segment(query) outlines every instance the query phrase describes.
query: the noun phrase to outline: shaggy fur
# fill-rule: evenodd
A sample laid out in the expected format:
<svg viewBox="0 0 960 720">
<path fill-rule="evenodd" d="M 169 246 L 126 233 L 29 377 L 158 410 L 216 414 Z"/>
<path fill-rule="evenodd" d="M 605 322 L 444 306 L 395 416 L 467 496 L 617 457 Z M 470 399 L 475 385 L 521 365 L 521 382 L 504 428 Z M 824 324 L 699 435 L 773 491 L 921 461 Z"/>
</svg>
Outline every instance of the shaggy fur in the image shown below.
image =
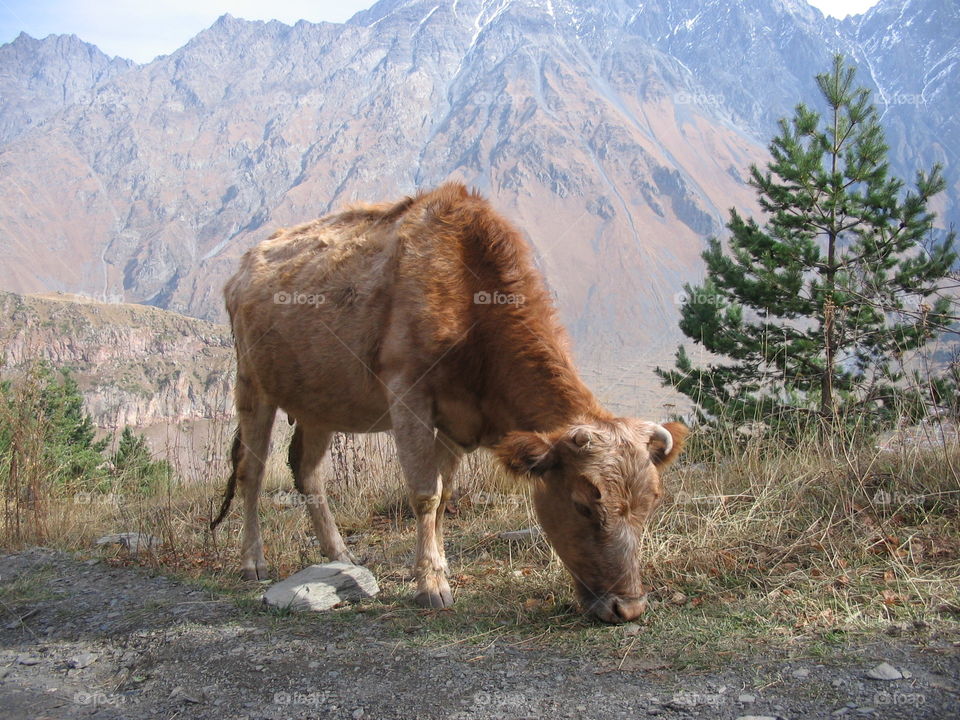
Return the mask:
<svg viewBox="0 0 960 720">
<path fill-rule="evenodd" d="M 218 522 L 227 510 L 234 482 L 245 496 L 244 575 L 257 579 L 266 573 L 256 505 L 275 409 L 282 408 L 298 423 L 289 458 L 325 554 L 336 559 L 351 559 L 330 513 L 317 469 L 332 432 L 393 431 L 418 521 L 416 572 L 419 603 L 437 608 L 451 604 L 441 533 L 442 509 L 459 457 L 477 447 L 492 447 L 509 469 L 537 477 L 536 507 L 547 534 L 571 572 L 587 608 L 608 621 L 631 619 L 642 609 L 636 530 L 660 499 L 659 471 L 679 453 L 686 428 L 614 417 L 602 408 L 575 371 L 565 334 L 524 240 L 483 198 L 454 182 L 396 203 L 360 206 L 279 232 L 248 252 L 224 290 L 238 354 L 237 406 L 240 424 L 234 471 Z"/>
</svg>

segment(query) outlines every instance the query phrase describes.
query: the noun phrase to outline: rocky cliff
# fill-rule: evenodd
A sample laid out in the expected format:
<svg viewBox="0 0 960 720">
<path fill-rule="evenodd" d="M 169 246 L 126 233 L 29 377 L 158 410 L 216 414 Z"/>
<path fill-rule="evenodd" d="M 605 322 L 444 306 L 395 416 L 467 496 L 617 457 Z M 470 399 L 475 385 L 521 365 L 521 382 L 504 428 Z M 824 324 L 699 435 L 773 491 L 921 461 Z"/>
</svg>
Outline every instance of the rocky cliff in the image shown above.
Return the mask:
<svg viewBox="0 0 960 720">
<path fill-rule="evenodd" d="M 0 292 L 0 375 L 15 375 L 41 359 L 58 368 L 71 368 L 85 398 L 85 406 L 97 426 L 106 429 L 176 423 L 206 419 L 222 419 L 231 416 L 234 353 L 229 328 L 155 308 L 130 304 L 107 304 L 67 295 L 25 296 Z"/>
</svg>

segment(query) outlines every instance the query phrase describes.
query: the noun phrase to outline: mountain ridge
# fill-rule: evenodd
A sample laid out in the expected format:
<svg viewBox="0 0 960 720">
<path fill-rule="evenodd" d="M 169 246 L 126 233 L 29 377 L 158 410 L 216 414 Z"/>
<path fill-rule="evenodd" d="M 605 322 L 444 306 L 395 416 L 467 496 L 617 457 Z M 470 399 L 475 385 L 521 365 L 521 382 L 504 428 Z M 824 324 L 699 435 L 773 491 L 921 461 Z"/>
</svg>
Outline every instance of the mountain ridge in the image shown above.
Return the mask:
<svg viewBox="0 0 960 720">
<path fill-rule="evenodd" d="M 570 0 L 436 3 L 430 0 L 384 0 L 342 24 L 251 22 L 225 15 L 174 53 L 97 82 L 87 103 L 69 103 L 43 123 L 0 147 L 0 251 L 10 259 L 0 277 L 0 287 L 24 291 L 62 290 L 147 303 L 213 320 L 223 320 L 220 288 L 243 250 L 281 226 L 302 222 L 357 200 L 389 200 L 455 178 L 477 187 L 526 234 L 587 366 L 631 360 L 639 373 L 668 360 L 678 341 L 676 296 L 683 282 L 698 279 L 704 237 L 722 232 L 729 206 L 756 214 L 756 200 L 746 182 L 746 168 L 765 162 L 767 137 L 798 100 L 816 100 L 815 73 L 826 70 L 832 52 L 843 49 L 861 64 L 860 82 L 874 82 L 887 100 L 920 97 L 925 107 L 888 103 L 883 109 L 896 170 L 911 181 L 911 165 L 946 162 L 950 189 L 937 208 L 956 219 L 960 182 L 955 154 L 960 138 L 955 122 L 958 42 L 932 34 L 928 23 L 949 29 L 959 13 L 929 0 L 905 4 L 913 23 L 892 33 L 896 4 L 886 0 L 860 17 L 837 21 L 798 0 L 611 2 L 588 5 Z M 915 86 L 924 73 L 898 73 L 872 55 L 893 49 L 914 67 L 939 54 L 919 92 Z"/>
</svg>

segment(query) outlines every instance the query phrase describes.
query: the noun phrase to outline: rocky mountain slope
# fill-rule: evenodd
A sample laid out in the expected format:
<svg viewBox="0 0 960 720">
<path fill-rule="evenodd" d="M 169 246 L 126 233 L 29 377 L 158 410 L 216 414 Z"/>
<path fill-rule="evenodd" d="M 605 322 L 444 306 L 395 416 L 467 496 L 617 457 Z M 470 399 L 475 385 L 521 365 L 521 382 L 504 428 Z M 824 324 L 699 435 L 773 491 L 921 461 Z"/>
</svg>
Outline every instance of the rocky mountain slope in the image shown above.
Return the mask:
<svg viewBox="0 0 960 720">
<path fill-rule="evenodd" d="M 956 220 L 960 187 L 956 90 L 960 7 L 937 0 L 883 0 L 866 15 L 837 23 L 800 0 L 603 0 L 455 0 L 383 0 L 345 24 L 248 22 L 225 16 L 172 55 L 91 83 L 87 101 L 64 99 L 61 110 L 38 128 L 22 128 L 0 150 L 0 287 L 23 292 L 58 290 L 150 304 L 213 320 L 223 320 L 220 288 L 243 250 L 281 226 L 311 218 L 355 200 L 386 199 L 454 177 L 477 186 L 524 230 L 554 291 L 584 363 L 618 380 L 599 391 L 621 397 L 653 389 L 650 366 L 668 361 L 678 339 L 676 295 L 683 282 L 700 276 L 699 254 L 706 236 L 722 231 L 729 206 L 755 211 L 753 192 L 743 183 L 747 166 L 762 162 L 774 123 L 801 99 L 816 100 L 813 75 L 826 69 L 832 52 L 842 49 L 861 65 L 860 81 L 877 86 L 898 172 L 910 178 L 918 162 L 945 161 L 951 189 L 938 208 Z M 22 57 L 29 39 L 22 37 L 2 50 Z"/>
<path fill-rule="evenodd" d="M 41 358 L 57 368 L 71 368 L 84 396 L 86 408 L 99 428 L 112 429 L 228 417 L 232 402 L 233 355 L 232 340 L 228 328 L 151 307 L 129 304 L 104 304 L 69 295 L 23 296 L 0 291 L 0 375 L 16 375 Z"/>
<path fill-rule="evenodd" d="M 5 144 L 47 120 L 68 105 L 88 103 L 94 87 L 113 78 L 135 66 L 133 62 L 120 58 L 110 58 L 95 47 L 72 35 L 50 36 L 40 41 L 22 33 L 15 41 L 0 47 L 0 145 Z"/>
</svg>

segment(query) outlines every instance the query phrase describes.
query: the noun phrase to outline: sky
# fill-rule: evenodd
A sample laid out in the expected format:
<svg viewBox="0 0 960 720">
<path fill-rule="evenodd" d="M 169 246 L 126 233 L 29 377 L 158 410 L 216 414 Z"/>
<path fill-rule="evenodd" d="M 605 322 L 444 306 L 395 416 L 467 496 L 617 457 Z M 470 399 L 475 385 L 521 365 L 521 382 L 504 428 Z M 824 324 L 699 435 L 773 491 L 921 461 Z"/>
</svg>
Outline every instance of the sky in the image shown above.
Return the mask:
<svg viewBox="0 0 960 720">
<path fill-rule="evenodd" d="M 163 54 L 170 54 L 225 13 L 249 20 L 278 20 L 291 25 L 301 18 L 313 22 L 343 22 L 357 12 L 372 5 L 374 0 L 204 0 L 0 0 L 0 44 L 10 42 L 23 30 L 37 39 L 52 34 L 73 34 L 97 46 L 108 55 L 117 55 L 143 63 Z M 826 14 L 842 17 L 863 12 L 878 0 L 808 0 Z"/>
</svg>

